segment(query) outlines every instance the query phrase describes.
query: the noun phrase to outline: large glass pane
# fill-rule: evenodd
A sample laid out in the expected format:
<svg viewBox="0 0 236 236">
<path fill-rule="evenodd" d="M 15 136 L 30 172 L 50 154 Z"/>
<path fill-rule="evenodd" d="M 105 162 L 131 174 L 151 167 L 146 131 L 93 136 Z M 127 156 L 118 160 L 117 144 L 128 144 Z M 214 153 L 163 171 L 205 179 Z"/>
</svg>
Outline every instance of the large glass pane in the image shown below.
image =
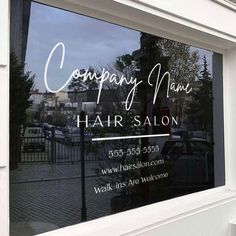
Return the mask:
<svg viewBox="0 0 236 236">
<path fill-rule="evenodd" d="M 89 17 L 29 1 L 11 1 L 11 60 L 10 83 L 10 167 L 11 235 L 31 235 L 59 228 L 183 195 L 224 185 L 224 163 L 222 69 L 222 55 L 214 52 L 149 34 Z"/>
</svg>

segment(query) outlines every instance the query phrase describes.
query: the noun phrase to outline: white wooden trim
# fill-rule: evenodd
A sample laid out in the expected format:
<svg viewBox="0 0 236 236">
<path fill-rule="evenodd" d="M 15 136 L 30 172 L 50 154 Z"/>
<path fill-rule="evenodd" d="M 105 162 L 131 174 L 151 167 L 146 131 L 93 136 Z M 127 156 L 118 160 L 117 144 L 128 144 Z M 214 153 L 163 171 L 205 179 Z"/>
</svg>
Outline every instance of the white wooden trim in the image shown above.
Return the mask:
<svg viewBox="0 0 236 236">
<path fill-rule="evenodd" d="M 0 93 L 1 97 L 0 102 L 1 111 L 0 120 L 0 146 L 1 150 L 0 161 L 0 207 L 1 211 L 0 218 L 0 235 L 5 236 L 9 236 L 9 171 L 8 167 L 9 153 L 9 120 L 9 21 L 9 0 L 0 1 L 0 11 L 1 9 L 0 18 Z"/>
<path fill-rule="evenodd" d="M 3 9 L 8 9 L 8 1 L 6 0 L 2 1 L 0 1 L 0 7 L 1 11 L 0 18 L 0 67 L 3 67 L 7 65 L 8 61 L 7 62 L 8 54 L 8 49 L 4 43 L 8 41 L 8 34 L 6 34 L 6 33 L 8 29 L 8 11 L 7 11 Z M 3 10 L 5 11 L 2 11 Z"/>
<path fill-rule="evenodd" d="M 106 236 L 115 235 L 113 236 L 126 235 L 138 235 L 151 230 L 178 220 L 186 218 L 192 215 L 207 211 L 210 209 L 232 202 L 236 202 L 236 192 L 227 190 L 225 187 L 221 187 L 210 190 L 192 194 L 174 199 L 145 206 L 109 216 L 100 218 L 95 220 L 64 228 L 39 235 L 56 236 L 67 236 L 65 235 L 75 236 L 79 235 L 86 236 L 101 235 Z"/>
<path fill-rule="evenodd" d="M 172 20 L 179 23 L 195 29 L 199 29 L 200 30 L 205 31 L 214 35 L 218 34 L 219 36 L 223 37 L 228 36 L 233 41 L 235 41 L 236 37 L 236 35 L 229 33 L 225 32 L 225 31 L 214 28 L 207 25 L 191 19 L 185 16 L 183 16 L 174 12 L 172 12 L 152 4 L 148 1 L 140 0 L 114 0 L 114 1 L 125 4 L 126 5 L 134 5 L 135 2 L 143 7 L 146 6 L 154 10 L 164 13 L 162 16 L 164 18 L 166 13 L 168 15 L 168 19 L 170 19 L 170 16 L 172 16 Z M 225 2 L 225 0 L 214 0 L 216 1 L 220 1 Z M 175 4 L 175 2 L 172 3 Z"/>
<path fill-rule="evenodd" d="M 228 0 L 211 0 L 219 4 L 221 4 L 221 5 L 226 7 L 234 11 L 236 11 L 236 3 L 233 2 Z"/>
</svg>

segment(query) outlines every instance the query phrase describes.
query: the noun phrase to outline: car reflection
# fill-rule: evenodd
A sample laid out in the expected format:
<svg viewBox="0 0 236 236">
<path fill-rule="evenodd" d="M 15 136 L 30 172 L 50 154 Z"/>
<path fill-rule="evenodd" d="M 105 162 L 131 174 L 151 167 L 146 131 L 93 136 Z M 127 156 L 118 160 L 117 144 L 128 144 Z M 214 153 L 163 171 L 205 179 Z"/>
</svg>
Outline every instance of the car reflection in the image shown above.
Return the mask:
<svg viewBox="0 0 236 236">
<path fill-rule="evenodd" d="M 23 152 L 33 151 L 38 150 L 42 152 L 46 151 L 45 150 L 45 140 L 43 130 L 41 127 L 26 127 L 25 132 L 24 130 L 23 141 Z"/>
<path fill-rule="evenodd" d="M 174 139 L 166 141 L 161 151 L 161 156 L 169 167 L 169 172 L 171 180 L 172 186 L 176 191 L 179 190 L 189 191 L 194 190 L 194 191 L 212 187 L 214 186 L 214 168 L 213 149 L 211 143 L 203 139 L 194 138 L 190 139 Z"/>
</svg>

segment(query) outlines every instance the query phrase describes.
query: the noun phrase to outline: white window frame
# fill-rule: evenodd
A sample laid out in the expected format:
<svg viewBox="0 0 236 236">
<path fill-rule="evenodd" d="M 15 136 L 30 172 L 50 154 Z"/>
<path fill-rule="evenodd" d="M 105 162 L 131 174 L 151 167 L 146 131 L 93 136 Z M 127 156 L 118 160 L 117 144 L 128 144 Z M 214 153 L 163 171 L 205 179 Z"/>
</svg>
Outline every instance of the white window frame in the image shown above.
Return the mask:
<svg viewBox="0 0 236 236">
<path fill-rule="evenodd" d="M 230 28 L 225 32 L 216 27 L 209 27 L 201 22 L 196 22 L 189 18 L 185 18 L 177 13 L 177 6 L 174 10 L 155 7 L 152 0 L 148 1 L 151 4 L 146 4 L 140 0 L 118 0 L 114 1 L 94 0 L 86 1 L 88 0 L 38 0 L 38 2 L 84 14 L 90 16 L 105 20 L 142 31 L 185 43 L 215 51 L 223 54 L 224 60 L 223 88 L 224 94 L 224 118 L 225 164 L 226 182 L 224 186 L 188 195 L 134 209 L 76 225 L 49 232 L 44 234 L 45 236 L 74 235 L 153 235 L 156 229 L 180 220 L 184 220 L 188 217 L 193 217 L 203 212 L 211 212 L 221 207 L 230 208 L 230 203 L 236 203 L 236 157 L 236 146 L 234 142 L 236 127 L 236 99 L 232 99 L 235 93 L 236 81 L 233 74 L 236 74 L 236 32 L 230 32 Z M 0 235 L 5 236 L 9 236 L 9 153 L 8 149 L 9 145 L 8 139 L 9 135 L 9 29 L 10 22 L 9 17 L 9 0 L 0 1 L 0 7 L 1 11 L 0 18 L 0 90 L 1 98 L 0 103 L 1 111 L 0 126 L 1 134 L 0 145 L 1 149 L 0 164 Z M 222 217 L 223 221 L 227 220 L 228 214 L 227 217 Z M 177 3 L 182 1 L 176 0 Z"/>
<path fill-rule="evenodd" d="M 223 6 L 228 7 L 228 8 L 233 10 L 236 11 L 236 2 L 235 2 L 228 0 L 212 0 L 222 5 Z"/>
</svg>

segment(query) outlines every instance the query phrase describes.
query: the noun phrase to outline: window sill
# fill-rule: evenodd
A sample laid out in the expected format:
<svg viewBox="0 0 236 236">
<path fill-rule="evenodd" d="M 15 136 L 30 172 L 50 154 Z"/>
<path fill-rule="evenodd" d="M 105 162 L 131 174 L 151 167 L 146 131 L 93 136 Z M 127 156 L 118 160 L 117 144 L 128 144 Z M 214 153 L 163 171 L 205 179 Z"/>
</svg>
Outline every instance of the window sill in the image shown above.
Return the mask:
<svg viewBox="0 0 236 236">
<path fill-rule="evenodd" d="M 167 223 L 210 209 L 227 203 L 236 200 L 236 191 L 232 191 L 223 186 L 209 190 L 195 193 L 169 200 L 149 205 L 113 215 L 100 218 L 95 220 L 64 228 L 39 235 L 51 236 L 70 235 L 70 236 L 79 235 L 87 236 L 98 235 L 128 235 L 144 231 L 144 230 L 154 228 Z"/>
</svg>

